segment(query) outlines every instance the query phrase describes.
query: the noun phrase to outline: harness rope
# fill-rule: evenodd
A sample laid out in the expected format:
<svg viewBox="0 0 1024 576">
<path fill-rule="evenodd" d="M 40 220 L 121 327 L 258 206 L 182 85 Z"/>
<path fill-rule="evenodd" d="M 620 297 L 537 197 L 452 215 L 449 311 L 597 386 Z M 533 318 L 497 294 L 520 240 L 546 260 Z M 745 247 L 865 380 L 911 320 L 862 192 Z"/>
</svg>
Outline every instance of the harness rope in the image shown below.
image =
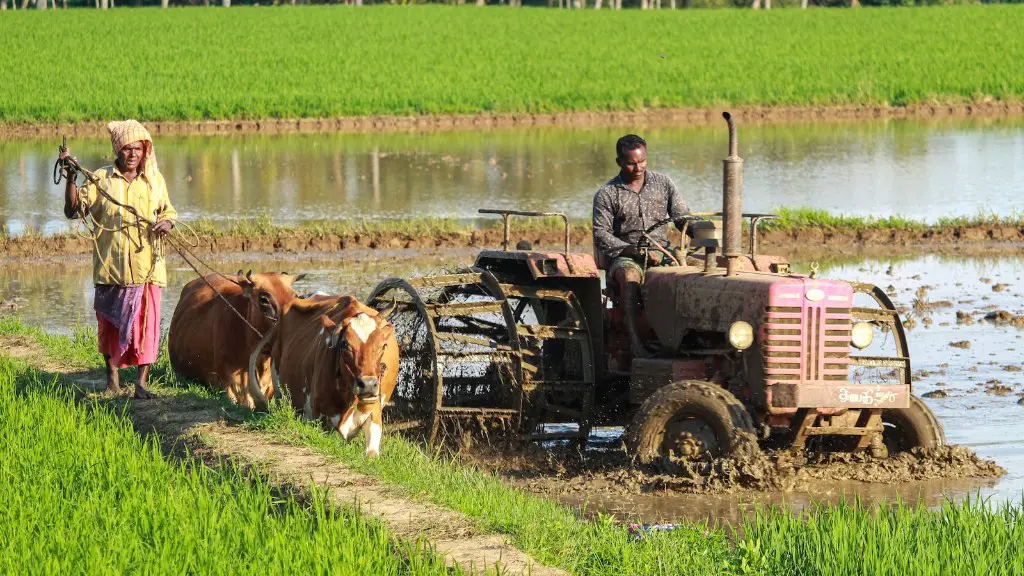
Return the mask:
<svg viewBox="0 0 1024 576">
<path fill-rule="evenodd" d="M 81 190 L 77 185 L 78 173 L 83 174 L 88 182 L 94 184 L 98 193 L 106 200 L 124 210 L 133 217 L 134 221 L 116 228 L 109 228 L 102 226 L 85 206 L 79 197 L 78 207 L 79 218 L 88 235 L 78 234 L 90 239 L 99 259 L 98 237 L 100 232 L 123 233 L 138 252 L 142 249 L 143 227 L 150 228 L 157 223 L 140 215 L 135 207 L 122 203 L 109 194 L 94 173 L 80 166 L 76 160 L 70 157 L 57 160 L 54 166 L 53 179 L 55 185 L 59 185 L 64 177 L 76 187 L 76 194 Z M 155 269 L 155 264 L 163 259 L 162 241 L 166 240 L 188 265 L 244 324 L 262 339 L 263 334 L 252 325 L 200 271 L 192 260 L 197 262 L 225 280 L 238 284 L 198 257 L 191 249 L 198 246 L 198 234 L 188 225 L 175 219 L 167 219 L 175 225 L 170 234 L 152 239 L 154 262 L 143 284 L 149 282 Z M 195 244 L 189 244 L 185 239 L 175 235 L 179 224 L 196 238 Z M 133 227 L 137 228 L 138 238 L 137 244 L 126 231 Z M 65 136 L 59 150 L 63 154 L 67 149 Z"/>
</svg>

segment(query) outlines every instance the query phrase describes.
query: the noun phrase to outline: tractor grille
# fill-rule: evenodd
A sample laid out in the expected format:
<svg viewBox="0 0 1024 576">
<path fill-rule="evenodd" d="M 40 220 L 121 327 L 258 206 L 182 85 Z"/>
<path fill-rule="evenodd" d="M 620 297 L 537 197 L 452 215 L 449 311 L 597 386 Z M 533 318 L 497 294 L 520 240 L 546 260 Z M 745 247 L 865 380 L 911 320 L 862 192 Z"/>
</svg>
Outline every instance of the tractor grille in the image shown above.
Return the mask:
<svg viewBox="0 0 1024 576">
<path fill-rule="evenodd" d="M 766 310 L 762 347 L 765 359 L 765 374 L 767 384 L 782 382 L 799 383 L 829 381 L 847 381 L 850 361 L 850 342 L 852 326 L 851 308 L 847 307 L 829 307 L 807 303 L 806 307 L 796 306 L 769 306 Z"/>
</svg>

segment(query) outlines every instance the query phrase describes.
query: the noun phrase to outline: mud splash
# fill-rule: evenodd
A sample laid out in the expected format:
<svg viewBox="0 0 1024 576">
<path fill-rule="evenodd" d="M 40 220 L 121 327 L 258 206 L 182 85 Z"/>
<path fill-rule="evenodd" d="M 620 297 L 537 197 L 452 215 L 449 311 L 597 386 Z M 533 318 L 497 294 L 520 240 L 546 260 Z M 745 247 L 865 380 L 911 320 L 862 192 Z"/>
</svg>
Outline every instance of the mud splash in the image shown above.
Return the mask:
<svg viewBox="0 0 1024 576">
<path fill-rule="evenodd" d="M 551 449 L 528 446 L 510 455 L 508 448 L 496 450 L 482 448 L 463 456 L 469 461 L 534 492 L 553 494 L 588 494 L 596 490 L 603 493 L 631 497 L 641 494 L 725 494 L 741 492 L 786 492 L 819 490 L 840 482 L 891 485 L 927 480 L 975 478 L 1000 478 L 1007 471 L 994 462 L 979 457 L 967 447 L 949 445 L 933 449 L 916 449 L 884 459 L 873 458 L 866 454 L 833 453 L 812 455 L 801 463 L 788 452 L 758 452 L 735 458 L 722 458 L 684 463 L 674 462 L 671 474 L 662 469 L 637 467 L 622 448 L 603 451 L 573 451 L 567 448 Z"/>
</svg>

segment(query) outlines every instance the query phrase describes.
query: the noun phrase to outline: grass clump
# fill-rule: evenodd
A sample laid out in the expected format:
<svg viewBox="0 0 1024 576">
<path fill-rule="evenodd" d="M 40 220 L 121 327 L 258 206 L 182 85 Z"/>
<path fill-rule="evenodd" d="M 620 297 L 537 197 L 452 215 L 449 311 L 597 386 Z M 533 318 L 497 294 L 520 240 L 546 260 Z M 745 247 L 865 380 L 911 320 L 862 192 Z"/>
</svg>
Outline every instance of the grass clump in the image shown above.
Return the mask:
<svg viewBox="0 0 1024 576">
<path fill-rule="evenodd" d="M 54 37 L 75 37 L 75 49 L 61 54 L 60 74 L 30 58 L 11 59 L 0 70 L 0 123 L 107 121 L 112 114 L 146 120 L 249 119 L 483 113 L 537 113 L 741 105 L 765 106 L 902 105 L 939 102 L 1018 101 L 1024 96 L 1024 45 L 1019 41 L 1024 5 L 1001 5 L 851 10 L 585 11 L 478 9 L 451 6 L 305 7 L 301 10 L 238 7 L 232 10 L 30 11 L 7 12 L 0 22 L 0 53 L 46 54 Z M 94 30 L 130 29 L 148 41 L 130 54 Z M 144 60 L 152 74 L 122 76 L 108 71 L 130 69 Z M 629 66 L 620 66 L 622 45 L 638 46 Z"/>
<path fill-rule="evenodd" d="M 96 402 L 76 402 L 69 390 L 57 387 L 52 379 L 0 357 L 0 542 L 0 573 L 178 573 L 233 574 L 296 573 L 449 574 L 445 565 L 420 546 L 392 542 L 384 529 L 351 510 L 335 507 L 322 492 L 313 492 L 307 499 L 277 491 L 265 480 L 225 464 L 214 470 L 197 462 L 179 463 L 163 459 L 157 440 L 139 438 L 127 419 Z"/>
<path fill-rule="evenodd" d="M 764 230 L 795 230 L 821 228 L 844 230 L 870 229 L 877 230 L 915 230 L 1004 226 L 1024 226 L 1024 215 L 1016 211 L 1003 215 L 983 211 L 973 216 L 942 217 L 932 223 L 896 215 L 881 217 L 836 214 L 825 210 L 809 208 L 779 208 L 775 212 L 780 218 L 761 222 L 760 228 Z"/>
<path fill-rule="evenodd" d="M 836 214 L 824 210 L 809 208 L 780 208 L 775 211 L 779 218 L 762 222 L 761 227 L 766 230 L 787 230 L 813 228 L 852 229 L 921 229 L 929 227 L 927 223 L 897 215 L 884 217 L 864 216 L 855 216 Z"/>
<path fill-rule="evenodd" d="M 1011 575 L 1024 573 L 1024 510 L 1020 503 L 1003 503 L 993 507 L 984 501 L 969 499 L 958 505 L 948 501 L 935 510 L 900 502 L 891 506 L 864 506 L 860 501 L 844 502 L 830 506 L 816 504 L 807 512 L 797 515 L 774 509 L 758 509 L 743 525 L 744 538 L 737 546 L 741 562 L 765 574 L 911 574 L 923 576 L 966 575 Z"/>
</svg>

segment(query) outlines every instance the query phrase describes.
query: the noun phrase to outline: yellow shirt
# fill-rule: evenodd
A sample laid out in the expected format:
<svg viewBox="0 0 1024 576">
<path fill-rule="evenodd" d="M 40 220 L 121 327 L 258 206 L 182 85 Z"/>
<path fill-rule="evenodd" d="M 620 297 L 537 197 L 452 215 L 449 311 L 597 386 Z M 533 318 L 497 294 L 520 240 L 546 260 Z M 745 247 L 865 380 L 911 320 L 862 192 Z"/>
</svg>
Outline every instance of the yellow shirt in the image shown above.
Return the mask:
<svg viewBox="0 0 1024 576">
<path fill-rule="evenodd" d="M 166 270 L 163 257 L 157 259 L 148 226 L 144 223 L 135 226 L 136 219 L 129 211 L 99 194 L 92 182 L 79 189 L 79 200 L 99 226 L 92 232 L 97 236 L 93 255 L 94 283 L 125 286 L 150 283 L 166 287 Z M 115 166 L 107 166 L 94 173 L 102 188 L 113 198 L 122 204 L 133 207 L 141 217 L 153 222 L 176 218 L 177 214 L 169 199 L 165 180 L 158 171 L 153 175 L 140 174 L 130 184 Z"/>
</svg>

